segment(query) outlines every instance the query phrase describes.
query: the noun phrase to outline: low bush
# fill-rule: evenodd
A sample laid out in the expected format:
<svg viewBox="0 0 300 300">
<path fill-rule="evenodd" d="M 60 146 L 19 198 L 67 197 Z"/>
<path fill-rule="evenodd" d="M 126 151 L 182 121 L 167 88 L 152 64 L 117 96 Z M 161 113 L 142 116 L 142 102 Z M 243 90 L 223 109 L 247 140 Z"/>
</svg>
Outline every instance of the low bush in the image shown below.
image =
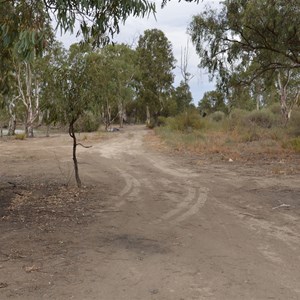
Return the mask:
<svg viewBox="0 0 300 300">
<path fill-rule="evenodd" d="M 275 116 L 274 115 L 271 111 L 264 109 L 260 110 L 258 110 L 252 111 L 246 115 L 245 114 L 244 121 L 246 126 L 251 125 L 256 125 L 263 128 L 270 128 L 276 124 Z"/>
<path fill-rule="evenodd" d="M 282 113 L 281 111 L 281 107 L 279 103 L 275 103 L 271 105 L 268 108 L 268 110 L 272 112 L 273 114 L 278 116 L 281 117 Z"/>
<path fill-rule="evenodd" d="M 15 134 L 15 139 L 18 140 L 24 140 L 26 138 L 26 134 L 24 133 L 18 133 L 20 134 Z"/>
<path fill-rule="evenodd" d="M 173 130 L 185 131 L 189 132 L 193 130 L 194 129 L 201 129 L 205 127 L 205 123 L 197 111 L 186 111 L 173 118 L 168 118 L 167 121 L 167 125 Z"/>
<path fill-rule="evenodd" d="M 244 131 L 240 133 L 239 140 L 242 142 L 250 142 L 259 141 L 261 138 L 261 136 L 257 127 L 258 126 L 253 126 L 249 128 L 244 130 Z"/>
<path fill-rule="evenodd" d="M 210 116 L 211 120 L 216 121 L 214 122 L 219 122 L 224 120 L 225 118 L 225 113 L 221 111 L 217 111 L 213 113 Z"/>
<path fill-rule="evenodd" d="M 238 126 L 242 125 L 244 117 L 249 113 L 249 111 L 241 109 L 233 109 L 230 114 L 229 117 L 229 125 L 231 129 L 232 129 Z"/>
<path fill-rule="evenodd" d="M 288 148 L 294 150 L 292 151 L 299 152 L 300 154 L 300 137 L 296 137 L 298 138 L 294 138 L 289 140 L 285 143 L 283 145 L 284 148 Z"/>
<path fill-rule="evenodd" d="M 165 126 L 167 122 L 167 118 L 163 116 L 159 116 L 157 120 L 157 126 Z"/>
</svg>

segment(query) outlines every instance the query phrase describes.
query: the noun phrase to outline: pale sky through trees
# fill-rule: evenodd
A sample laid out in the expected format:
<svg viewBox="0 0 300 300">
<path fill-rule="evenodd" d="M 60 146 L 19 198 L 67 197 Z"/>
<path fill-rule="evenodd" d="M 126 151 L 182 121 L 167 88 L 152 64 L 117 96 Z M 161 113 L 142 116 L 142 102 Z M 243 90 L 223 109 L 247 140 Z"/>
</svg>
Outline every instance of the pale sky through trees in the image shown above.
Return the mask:
<svg viewBox="0 0 300 300">
<path fill-rule="evenodd" d="M 147 18 L 129 18 L 124 25 L 121 26 L 121 30 L 119 35 L 114 37 L 114 41 L 121 43 L 125 43 L 136 46 L 139 36 L 143 34 L 144 30 L 156 28 L 162 30 L 171 43 L 172 43 L 174 55 L 177 61 L 175 71 L 175 86 L 177 86 L 182 78 L 179 67 L 180 67 L 181 53 L 186 46 L 189 38 L 187 34 L 187 28 L 192 19 L 192 16 L 204 11 L 206 4 L 215 7 L 219 4 L 219 0 L 209 0 L 199 1 L 199 3 L 190 3 L 183 1 L 180 2 L 172 0 L 162 9 L 160 8 L 161 0 L 156 0 L 157 4 L 157 10 L 156 19 L 151 15 Z M 189 45 L 188 71 L 194 76 L 190 83 L 191 90 L 195 105 L 200 100 L 205 92 L 214 89 L 214 83 L 209 82 L 207 72 L 204 70 L 200 70 L 197 66 L 200 61 L 190 40 Z M 72 43 L 76 42 L 75 33 L 71 36 L 67 34 L 61 37 L 59 33 L 57 35 L 58 39 L 64 43 L 65 47 L 69 47 Z"/>
</svg>

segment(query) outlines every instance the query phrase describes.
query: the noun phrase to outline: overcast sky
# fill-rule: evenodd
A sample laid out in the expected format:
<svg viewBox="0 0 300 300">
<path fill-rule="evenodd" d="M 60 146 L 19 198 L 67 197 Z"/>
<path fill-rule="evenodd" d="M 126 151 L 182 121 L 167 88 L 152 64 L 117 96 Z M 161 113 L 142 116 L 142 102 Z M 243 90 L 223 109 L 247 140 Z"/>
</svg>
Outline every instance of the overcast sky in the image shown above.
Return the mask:
<svg viewBox="0 0 300 300">
<path fill-rule="evenodd" d="M 121 33 L 113 39 L 117 42 L 137 45 L 136 44 L 139 36 L 143 34 L 144 30 L 156 28 L 162 30 L 168 39 L 172 44 L 174 55 L 177 61 L 177 66 L 174 71 L 175 75 L 175 86 L 177 86 L 182 78 L 179 67 L 181 58 L 181 53 L 186 46 L 189 38 L 187 34 L 187 28 L 192 19 L 192 16 L 204 11 L 205 5 L 217 6 L 220 0 L 209 0 L 199 1 L 199 3 L 189 3 L 184 1 L 178 2 L 175 0 L 170 1 L 163 9 L 160 8 L 161 0 L 157 1 L 157 10 L 156 19 L 152 16 L 143 19 L 137 18 L 130 18 L 126 21 L 125 25 L 121 26 Z M 205 70 L 200 70 L 197 65 L 199 64 L 199 59 L 191 42 L 189 44 L 188 71 L 195 76 L 193 78 L 190 82 L 190 85 L 195 105 L 200 100 L 205 92 L 214 89 L 214 84 L 208 80 L 207 74 Z M 62 41 L 66 47 L 77 41 L 74 36 L 66 35 L 62 37 L 58 36 L 58 39 Z"/>
</svg>

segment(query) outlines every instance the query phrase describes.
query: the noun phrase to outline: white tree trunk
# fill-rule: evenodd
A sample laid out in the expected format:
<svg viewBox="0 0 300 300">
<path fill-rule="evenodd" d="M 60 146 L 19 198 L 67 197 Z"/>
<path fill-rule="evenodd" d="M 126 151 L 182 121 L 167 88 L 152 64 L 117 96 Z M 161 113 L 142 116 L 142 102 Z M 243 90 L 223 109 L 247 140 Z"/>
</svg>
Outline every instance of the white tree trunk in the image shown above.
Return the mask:
<svg viewBox="0 0 300 300">
<path fill-rule="evenodd" d="M 278 72 L 277 83 L 278 83 L 280 98 L 280 103 L 282 115 L 284 118 L 286 123 L 287 121 L 288 123 L 289 117 L 290 115 L 288 111 L 287 98 L 287 87 L 289 83 L 290 77 L 290 72 L 288 72 L 288 76 L 286 82 L 284 83 L 283 84 L 280 72 Z"/>
<path fill-rule="evenodd" d="M 119 117 L 120 128 L 123 128 L 123 114 L 124 116 L 123 107 L 123 103 L 120 101 L 118 105 Z"/>
<path fill-rule="evenodd" d="M 18 98 L 19 97 L 14 97 L 10 102 L 8 106 L 8 111 L 10 116 L 8 128 L 8 135 L 10 136 L 15 135 L 16 125 L 16 117 L 15 106 L 15 102 Z"/>
<path fill-rule="evenodd" d="M 25 124 L 24 125 L 25 129 L 25 133 L 27 137 L 34 137 L 33 129 L 34 123 L 39 114 L 39 83 L 36 77 L 33 83 L 32 80 L 32 72 L 30 64 L 26 62 L 18 64 L 18 71 L 16 75 L 17 77 L 17 83 L 19 92 L 19 96 L 26 110 Z M 25 67 L 22 71 L 22 64 Z"/>
<path fill-rule="evenodd" d="M 149 126 L 151 121 L 150 114 L 149 106 L 147 104 L 146 109 L 146 117 L 147 117 L 146 121 L 146 125 Z"/>
</svg>

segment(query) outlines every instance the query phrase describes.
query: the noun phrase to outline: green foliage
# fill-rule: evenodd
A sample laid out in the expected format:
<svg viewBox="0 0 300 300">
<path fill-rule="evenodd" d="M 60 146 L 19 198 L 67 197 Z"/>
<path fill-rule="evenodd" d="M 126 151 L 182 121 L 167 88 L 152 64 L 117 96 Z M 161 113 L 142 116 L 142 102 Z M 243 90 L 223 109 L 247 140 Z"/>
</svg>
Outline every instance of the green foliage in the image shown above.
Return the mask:
<svg viewBox="0 0 300 300">
<path fill-rule="evenodd" d="M 175 67 L 175 60 L 172 51 L 172 46 L 163 32 L 157 29 L 153 29 L 151 30 L 146 30 L 143 35 L 139 38 L 137 49 L 137 58 L 139 69 L 139 73 L 137 77 L 139 83 L 138 87 L 139 99 L 143 104 L 144 110 L 146 110 L 147 104 L 152 114 L 157 117 L 164 107 L 164 105 L 171 93 L 171 89 L 174 78 L 172 71 Z"/>
<path fill-rule="evenodd" d="M 265 109 L 263 110 L 256 111 L 258 110 L 256 110 L 248 113 L 244 118 L 244 120 L 245 124 L 254 125 L 256 125 L 263 128 L 270 128 L 275 124 L 275 120 L 274 115 L 273 113 Z"/>
<path fill-rule="evenodd" d="M 298 0 L 286 1 L 261 0 L 245 1 L 232 0 L 222 2 L 222 6 L 219 12 L 207 9 L 202 13 L 194 17 L 189 29 L 192 40 L 201 59 L 201 66 L 208 68 L 211 73 L 218 72 L 221 76 L 227 74 L 231 65 L 237 63 L 244 66 L 249 64 L 249 56 L 252 61 L 259 62 L 258 69 L 270 67 L 270 64 L 274 63 L 274 68 L 291 67 L 299 63 L 299 59 L 300 21 L 299 14 L 300 4 Z M 291 24 L 290 19 L 295 21 Z M 229 64 L 226 64 L 226 59 Z"/>
<path fill-rule="evenodd" d="M 172 97 L 168 97 L 166 100 L 165 98 L 163 110 L 161 111 L 161 115 L 165 116 L 166 117 L 170 116 L 174 116 L 178 114 L 178 106 L 176 100 Z"/>
<path fill-rule="evenodd" d="M 145 16 L 155 12 L 155 4 L 152 2 L 141 0 L 128 2 L 127 0 L 115 1 L 112 4 L 105 1 L 74 0 L 71 2 L 67 2 L 63 0 L 57 0 L 55 5 L 56 9 L 56 14 L 58 18 L 58 26 L 61 26 L 65 31 L 70 30 L 72 31 L 75 26 L 76 15 L 80 13 L 81 18 L 79 34 L 80 32 L 86 41 L 91 41 L 97 45 L 109 42 L 110 38 L 116 33 L 119 33 L 120 27 L 120 22 L 124 23 L 129 16 L 140 17 L 145 17 Z"/>
<path fill-rule="evenodd" d="M 15 134 L 14 138 L 17 140 L 25 140 L 26 136 L 26 134 L 24 133 L 18 133 L 20 134 Z"/>
<path fill-rule="evenodd" d="M 196 110 L 189 110 L 180 114 L 175 117 L 167 119 L 167 125 L 173 130 L 185 131 L 189 132 L 194 129 L 202 129 L 205 127 L 205 123 L 199 114 Z"/>
<path fill-rule="evenodd" d="M 217 111 L 221 111 L 225 113 L 229 112 L 228 111 L 227 105 L 225 103 L 225 94 L 217 90 L 215 91 L 206 92 L 203 97 L 199 102 L 198 104 L 198 108 L 203 115 L 203 113 L 210 114 Z"/>
<path fill-rule="evenodd" d="M 92 55 L 98 57 L 99 65 L 96 65 L 92 60 L 90 63 L 90 71 L 94 70 L 96 71 L 92 76 L 97 78 L 91 78 L 91 81 L 94 81 L 94 88 L 98 86 L 98 93 L 101 97 L 98 96 L 99 100 L 103 102 L 106 102 L 104 106 L 110 106 L 112 110 L 118 112 L 126 110 L 130 103 L 136 96 L 136 83 L 135 78 L 138 71 L 136 67 L 136 52 L 128 46 L 124 44 L 119 45 L 109 45 L 104 48 L 98 53 Z"/>
<path fill-rule="evenodd" d="M 232 110 L 229 116 L 230 124 L 231 127 L 233 128 L 237 126 L 242 125 L 244 117 L 247 116 L 248 112 L 248 111 L 241 109 L 235 109 L 233 110 Z"/>
<path fill-rule="evenodd" d="M 97 131 L 100 125 L 100 118 L 96 116 L 91 112 L 90 111 L 86 111 L 79 117 L 75 124 L 75 131 L 80 132 L 92 132 Z"/>
<path fill-rule="evenodd" d="M 97 45 L 109 42 L 112 36 L 120 30 L 120 22 L 124 22 L 129 16 L 142 17 L 155 12 L 155 3 L 146 0 L 130 1 L 122 0 L 113 2 L 113 4 L 103 0 L 98 1 L 84 0 L 75 0 L 71 1 L 59 0 L 47 0 L 43 1 L 35 0 L 30 1 L 0 1 L 0 36 L 1 44 L 6 48 L 10 48 L 14 47 L 25 59 L 29 59 L 35 51 L 43 49 L 47 43 L 45 41 L 44 29 L 48 26 L 49 22 L 54 13 L 57 26 L 62 32 L 70 31 L 72 34 L 75 27 L 75 20 L 79 21 L 79 30 L 76 35 L 82 35 L 86 42 L 91 42 Z"/>
<path fill-rule="evenodd" d="M 5 123 L 7 124 L 9 119 L 9 115 L 7 110 L 7 106 L 5 101 L 1 95 L 0 93 L 0 127 L 2 127 Z"/>
<path fill-rule="evenodd" d="M 299 46 L 300 40 L 300 2 L 296 0 L 289 1 L 259 0 L 247 1 L 229 0 L 221 2 L 218 10 L 207 9 L 201 14 L 194 16 L 189 28 L 189 32 L 200 59 L 200 66 L 207 69 L 212 77 L 216 76 L 218 87 L 226 93 L 230 107 L 252 110 L 274 102 L 274 94 L 276 93 L 282 104 L 282 113 L 287 119 L 288 109 L 297 95 L 299 86 L 300 56 Z"/>
<path fill-rule="evenodd" d="M 70 50 L 66 59 L 61 65 L 55 65 L 52 70 L 53 78 L 53 97 L 57 100 L 56 105 L 48 107 L 53 110 L 52 114 L 55 120 L 64 124 L 74 124 L 77 119 L 86 111 L 90 109 L 92 104 L 90 91 L 91 93 L 93 86 L 93 82 L 90 80 L 86 62 L 86 57 L 89 52 L 89 49 L 83 49 L 77 44 L 70 46 Z"/>
<path fill-rule="evenodd" d="M 272 112 L 274 115 L 279 116 L 281 115 L 281 108 L 279 103 L 275 103 L 273 104 L 269 106 L 268 105 L 268 110 Z"/>
<path fill-rule="evenodd" d="M 13 55 L 18 57 L 22 60 L 32 61 L 36 56 L 40 56 L 51 42 L 53 36 L 50 23 L 50 19 L 43 1 L 0 1 L 0 38 L 2 51 L 7 51 L 7 55 Z"/>
<path fill-rule="evenodd" d="M 157 122 L 157 126 L 165 126 L 167 123 L 167 118 L 163 116 L 159 116 Z"/>
<path fill-rule="evenodd" d="M 255 125 L 254 125 L 250 127 L 244 127 L 243 130 L 240 131 L 239 136 L 239 141 L 246 143 L 249 142 L 259 141 L 261 138 L 260 131 L 259 133 L 259 128 Z"/>
<path fill-rule="evenodd" d="M 299 152 L 300 154 L 300 137 L 296 137 L 298 138 L 294 138 L 289 140 L 282 145 L 286 148 L 287 148 L 291 149 L 296 152 Z"/>
<path fill-rule="evenodd" d="M 192 96 L 189 85 L 183 81 L 181 81 L 179 86 L 175 89 L 174 93 L 174 97 L 177 105 L 177 113 L 183 112 L 186 108 L 187 109 L 192 102 L 193 99 Z"/>
<path fill-rule="evenodd" d="M 235 128 L 239 127 L 244 129 L 247 130 L 250 128 L 258 127 L 263 128 L 270 128 L 278 126 L 280 123 L 278 116 L 274 115 L 270 110 L 266 109 L 249 111 L 239 109 L 235 109 L 231 112 L 230 117 L 230 126 L 231 128 Z"/>
<path fill-rule="evenodd" d="M 241 109 L 249 111 L 256 109 L 256 104 L 255 100 L 251 94 L 251 89 L 249 86 L 245 86 L 238 84 L 237 85 L 231 86 L 230 85 L 231 94 L 229 98 L 229 104 L 230 108 L 236 109 Z"/>
<path fill-rule="evenodd" d="M 210 115 L 210 117 L 213 121 L 218 122 L 220 122 L 224 120 L 226 116 L 224 112 L 220 111 L 216 111 Z"/>
</svg>

